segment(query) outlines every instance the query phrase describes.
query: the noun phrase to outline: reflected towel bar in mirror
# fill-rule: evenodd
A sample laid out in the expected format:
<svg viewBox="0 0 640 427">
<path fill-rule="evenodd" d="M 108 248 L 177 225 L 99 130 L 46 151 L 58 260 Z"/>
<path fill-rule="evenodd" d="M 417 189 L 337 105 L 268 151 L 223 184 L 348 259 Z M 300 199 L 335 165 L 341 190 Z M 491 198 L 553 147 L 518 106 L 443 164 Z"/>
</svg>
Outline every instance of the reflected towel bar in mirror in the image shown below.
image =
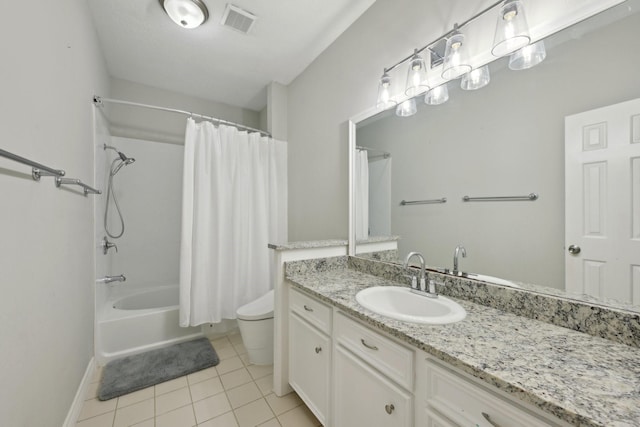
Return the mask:
<svg viewBox="0 0 640 427">
<path fill-rule="evenodd" d="M 481 197 L 475 197 L 465 196 L 461 199 L 465 202 L 474 201 L 534 201 L 538 199 L 538 193 L 531 193 L 525 196 L 503 196 Z"/>
<path fill-rule="evenodd" d="M 63 178 L 57 177 L 55 181 L 56 187 L 60 187 L 60 185 L 77 185 L 83 187 L 84 192 L 85 196 L 90 193 L 93 194 L 101 194 L 101 191 L 89 186 L 81 181 L 80 179 L 68 178 Z"/>
<path fill-rule="evenodd" d="M 52 168 L 48 167 L 36 162 L 14 154 L 0 148 L 0 156 L 32 167 L 32 176 L 34 180 L 39 181 L 41 176 L 64 176 L 66 171 Z"/>
<path fill-rule="evenodd" d="M 427 204 L 433 204 L 446 203 L 448 199 L 444 198 L 439 199 L 425 200 L 409 201 L 403 200 L 400 202 L 400 206 L 410 205 Z"/>
</svg>

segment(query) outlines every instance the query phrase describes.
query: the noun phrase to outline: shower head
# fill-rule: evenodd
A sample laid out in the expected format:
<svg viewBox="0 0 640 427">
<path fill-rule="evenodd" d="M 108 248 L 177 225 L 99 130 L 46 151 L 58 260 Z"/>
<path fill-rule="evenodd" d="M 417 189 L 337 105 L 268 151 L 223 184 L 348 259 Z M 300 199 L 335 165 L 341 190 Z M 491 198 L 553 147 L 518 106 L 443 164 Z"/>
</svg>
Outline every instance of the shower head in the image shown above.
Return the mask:
<svg viewBox="0 0 640 427">
<path fill-rule="evenodd" d="M 136 161 L 135 158 L 128 158 L 127 156 L 124 160 L 124 164 L 127 165 L 134 163 Z"/>
<path fill-rule="evenodd" d="M 110 149 L 116 152 L 125 165 L 128 165 L 135 162 L 135 158 L 130 158 L 120 151 L 115 147 L 106 145 L 107 144 L 103 144 L 104 150 Z"/>
</svg>

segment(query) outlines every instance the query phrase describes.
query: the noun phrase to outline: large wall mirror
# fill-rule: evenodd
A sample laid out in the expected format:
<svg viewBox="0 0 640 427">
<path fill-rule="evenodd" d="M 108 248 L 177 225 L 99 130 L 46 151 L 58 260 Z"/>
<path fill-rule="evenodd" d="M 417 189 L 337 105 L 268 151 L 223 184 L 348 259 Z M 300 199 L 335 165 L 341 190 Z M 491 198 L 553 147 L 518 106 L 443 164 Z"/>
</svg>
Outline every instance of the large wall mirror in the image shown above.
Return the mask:
<svg viewBox="0 0 640 427">
<path fill-rule="evenodd" d="M 356 123 L 353 146 L 363 147 L 367 153 L 368 200 L 354 209 L 352 223 L 357 224 L 359 215 L 365 214 L 369 220 L 365 231 L 358 232 L 357 240 L 383 235 L 398 235 L 399 263 L 409 251 L 422 251 L 430 268 L 452 269 L 454 250 L 459 244 L 465 247 L 466 257 L 459 256 L 459 270 L 534 285 L 573 297 L 583 294 L 640 306 L 640 107 L 631 101 L 640 98 L 640 0 L 630 0 L 546 38 L 547 57 L 541 64 L 527 70 L 513 71 L 507 67 L 508 57 L 490 63 L 491 84 L 474 92 L 460 89 L 459 79 L 448 82 L 449 101 L 439 106 L 426 105 L 418 99 L 418 113 L 410 117 L 397 117 L 393 108 Z M 581 146 L 580 152 L 619 151 L 618 143 L 636 151 L 625 151 L 622 158 L 581 157 L 564 147 Z M 537 199 L 463 201 L 463 197 L 498 197 L 527 196 L 534 192 Z M 585 234 L 593 241 L 607 241 L 601 251 L 582 239 Z M 581 246 L 580 253 L 568 253 L 569 245 Z M 400 204 L 404 201 L 435 201 L 427 204 Z M 622 102 L 631 112 L 616 110 Z M 616 118 L 625 116 L 617 125 Z M 357 160 L 359 149 L 353 155 Z"/>
</svg>

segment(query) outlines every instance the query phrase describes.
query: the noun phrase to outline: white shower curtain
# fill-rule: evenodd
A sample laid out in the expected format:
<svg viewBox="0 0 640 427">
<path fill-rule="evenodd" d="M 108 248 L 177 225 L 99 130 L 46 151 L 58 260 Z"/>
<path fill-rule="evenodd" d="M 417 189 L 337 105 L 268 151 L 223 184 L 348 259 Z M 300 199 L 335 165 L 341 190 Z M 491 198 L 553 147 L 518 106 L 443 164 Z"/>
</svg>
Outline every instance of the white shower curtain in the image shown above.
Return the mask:
<svg viewBox="0 0 640 427">
<path fill-rule="evenodd" d="M 356 240 L 363 240 L 369 238 L 369 174 L 368 155 L 367 150 L 356 150 L 355 179 L 354 185 L 355 187 L 355 216 Z"/>
<path fill-rule="evenodd" d="M 272 288 L 270 254 L 266 244 L 287 242 L 287 143 L 222 125 L 216 127 L 210 122 L 197 123 L 191 118 L 187 122 L 184 164 L 181 251 L 180 258 L 180 325 L 184 327 L 219 322 L 223 319 L 235 319 L 238 307 L 259 297 Z"/>
</svg>

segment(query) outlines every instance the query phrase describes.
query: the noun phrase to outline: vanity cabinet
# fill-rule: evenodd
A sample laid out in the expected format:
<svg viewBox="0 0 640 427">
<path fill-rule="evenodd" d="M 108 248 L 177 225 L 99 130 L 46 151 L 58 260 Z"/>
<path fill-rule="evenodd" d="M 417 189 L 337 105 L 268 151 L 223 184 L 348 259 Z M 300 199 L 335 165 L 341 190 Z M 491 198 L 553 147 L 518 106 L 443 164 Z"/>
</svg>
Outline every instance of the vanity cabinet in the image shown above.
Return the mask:
<svg viewBox="0 0 640 427">
<path fill-rule="evenodd" d="M 413 427 L 413 398 L 412 394 L 413 374 L 413 351 L 403 347 L 337 312 L 334 317 L 334 375 L 333 418 L 335 427 L 351 427 L 355 426 L 384 427 L 392 426 L 403 427 Z"/>
<path fill-rule="evenodd" d="M 330 336 L 332 311 L 331 307 L 325 305 L 291 288 L 290 293 L 289 330 L 289 383 L 323 425 L 327 425 L 330 397 L 331 359 L 332 349 Z"/>
</svg>

